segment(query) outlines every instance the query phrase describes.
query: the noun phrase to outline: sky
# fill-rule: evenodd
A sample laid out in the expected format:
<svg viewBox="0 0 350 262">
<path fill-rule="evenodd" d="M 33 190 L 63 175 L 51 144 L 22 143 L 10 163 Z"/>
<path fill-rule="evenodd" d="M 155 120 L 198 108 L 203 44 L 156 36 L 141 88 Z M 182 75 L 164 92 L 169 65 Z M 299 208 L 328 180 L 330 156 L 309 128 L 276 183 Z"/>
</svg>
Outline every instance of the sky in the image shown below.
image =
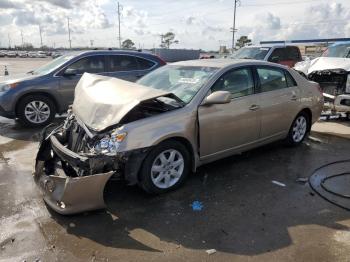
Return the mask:
<svg viewBox="0 0 350 262">
<path fill-rule="evenodd" d="M 9 42 L 13 45 L 21 45 L 23 36 L 24 43 L 32 43 L 35 47 L 40 47 L 40 38 L 39 27 L 41 28 L 43 44 L 48 46 L 63 47 L 69 47 L 67 20 L 69 16 L 72 43 L 72 47 L 85 46 L 106 47 L 118 47 L 118 27 L 117 0 L 0 0 L 0 46 L 8 48 Z M 220 45 L 231 46 L 232 40 L 233 8 L 234 0 L 119 0 L 121 8 L 121 40 L 130 39 L 135 43 L 137 48 L 149 48 L 158 47 L 160 43 L 160 35 L 170 31 L 174 33 L 179 43 L 172 46 L 172 48 L 179 48 L 213 50 L 218 50 Z M 246 34 L 256 45 L 262 40 L 282 40 L 322 38 L 350 37 L 350 0 L 240 0 L 237 5 L 236 27 L 237 31 L 236 38 Z"/>
</svg>

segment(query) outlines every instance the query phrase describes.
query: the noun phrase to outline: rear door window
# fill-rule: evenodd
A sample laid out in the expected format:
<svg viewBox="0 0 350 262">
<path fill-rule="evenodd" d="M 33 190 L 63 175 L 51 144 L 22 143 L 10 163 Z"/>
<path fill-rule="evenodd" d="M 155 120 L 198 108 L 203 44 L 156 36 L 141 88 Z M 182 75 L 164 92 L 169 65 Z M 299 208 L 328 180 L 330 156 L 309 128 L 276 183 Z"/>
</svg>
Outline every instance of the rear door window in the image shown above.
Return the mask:
<svg viewBox="0 0 350 262">
<path fill-rule="evenodd" d="M 69 69 L 75 69 L 77 72 L 77 74 L 82 74 L 86 72 L 89 73 L 100 73 L 105 72 L 105 56 L 101 55 L 97 55 L 95 56 L 91 56 L 83 58 L 75 62 L 66 68 Z"/>
<path fill-rule="evenodd" d="M 287 84 L 286 77 L 285 73 L 283 69 L 274 68 L 270 67 L 257 67 L 257 71 L 260 82 L 260 86 L 261 92 L 266 92 L 287 88 Z"/>
<path fill-rule="evenodd" d="M 109 70 L 110 72 L 129 71 L 133 71 L 138 70 L 138 65 L 135 57 L 134 56 L 122 55 L 111 55 L 109 61 Z"/>
<path fill-rule="evenodd" d="M 156 63 L 147 59 L 139 58 L 141 57 L 136 57 L 136 59 L 138 64 L 139 70 L 146 70 L 152 68 L 155 64 Z"/>
</svg>

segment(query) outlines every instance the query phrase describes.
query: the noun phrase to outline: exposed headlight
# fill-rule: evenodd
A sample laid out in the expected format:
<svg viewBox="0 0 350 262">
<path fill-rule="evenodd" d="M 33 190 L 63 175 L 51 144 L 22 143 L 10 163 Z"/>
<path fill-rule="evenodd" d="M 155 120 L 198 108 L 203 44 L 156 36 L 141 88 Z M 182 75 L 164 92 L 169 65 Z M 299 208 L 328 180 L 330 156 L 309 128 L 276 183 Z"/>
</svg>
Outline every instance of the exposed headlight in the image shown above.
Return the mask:
<svg viewBox="0 0 350 262">
<path fill-rule="evenodd" d="M 0 93 L 5 92 L 11 89 L 11 88 L 15 88 L 17 85 L 17 83 L 12 83 L 10 84 L 0 84 Z"/>
<path fill-rule="evenodd" d="M 99 141 L 98 141 L 94 147 L 95 152 L 101 154 L 110 155 L 114 155 L 116 154 L 121 142 L 124 140 L 127 135 L 128 134 L 124 132 L 122 133 L 114 132 L 112 133 L 107 135 Z"/>
<path fill-rule="evenodd" d="M 349 72 L 347 76 L 346 87 L 345 92 L 348 93 L 350 93 L 350 74 Z"/>
</svg>

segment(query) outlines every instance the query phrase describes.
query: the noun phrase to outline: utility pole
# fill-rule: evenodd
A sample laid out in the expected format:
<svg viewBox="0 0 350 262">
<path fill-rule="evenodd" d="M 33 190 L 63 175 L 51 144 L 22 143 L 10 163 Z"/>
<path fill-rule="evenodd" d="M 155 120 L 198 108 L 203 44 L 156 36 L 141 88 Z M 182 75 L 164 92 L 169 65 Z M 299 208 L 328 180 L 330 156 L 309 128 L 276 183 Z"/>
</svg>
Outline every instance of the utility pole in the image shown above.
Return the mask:
<svg viewBox="0 0 350 262">
<path fill-rule="evenodd" d="M 67 17 L 68 32 L 69 40 L 69 47 L 71 50 L 71 39 L 70 30 L 70 26 L 69 17 Z"/>
<path fill-rule="evenodd" d="M 161 39 L 161 43 L 160 47 L 163 47 L 164 36 L 166 35 L 162 34 L 160 35 Z"/>
<path fill-rule="evenodd" d="M 10 33 L 8 33 L 8 37 L 9 49 L 11 49 L 11 42 Z"/>
<path fill-rule="evenodd" d="M 21 29 L 21 37 L 22 45 L 22 49 L 24 46 L 24 40 L 23 36 L 23 32 Z"/>
<path fill-rule="evenodd" d="M 238 30 L 235 28 L 236 20 L 236 14 L 237 2 L 238 4 L 240 0 L 234 0 L 234 13 L 233 20 L 232 35 L 232 53 L 233 53 L 235 46 L 235 32 Z"/>
<path fill-rule="evenodd" d="M 41 45 L 40 47 L 44 46 L 43 45 L 42 39 L 42 35 L 41 26 L 39 25 L 40 41 Z"/>
<path fill-rule="evenodd" d="M 118 36 L 119 44 L 119 48 L 121 48 L 121 24 L 120 20 L 122 7 L 119 3 L 119 2 L 117 3 L 118 7 L 118 11 L 117 9 L 118 15 Z"/>
</svg>

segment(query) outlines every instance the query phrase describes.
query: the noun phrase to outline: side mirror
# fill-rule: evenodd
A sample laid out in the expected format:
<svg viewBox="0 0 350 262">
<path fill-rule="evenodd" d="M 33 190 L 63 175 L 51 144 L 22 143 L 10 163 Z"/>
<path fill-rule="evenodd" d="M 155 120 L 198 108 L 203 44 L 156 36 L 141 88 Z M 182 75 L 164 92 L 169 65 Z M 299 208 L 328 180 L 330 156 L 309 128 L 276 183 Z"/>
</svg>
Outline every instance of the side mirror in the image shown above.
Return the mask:
<svg viewBox="0 0 350 262">
<path fill-rule="evenodd" d="M 280 60 L 278 56 L 273 56 L 270 60 L 271 62 L 276 63 L 280 62 Z"/>
<path fill-rule="evenodd" d="M 227 91 L 217 91 L 210 94 L 210 95 L 205 98 L 202 104 L 203 105 L 223 104 L 226 104 L 231 102 L 231 93 Z"/>
<path fill-rule="evenodd" d="M 66 76 L 74 76 L 78 74 L 78 70 L 76 69 L 71 68 L 67 68 L 64 72 L 65 73 L 62 75 Z"/>
</svg>

